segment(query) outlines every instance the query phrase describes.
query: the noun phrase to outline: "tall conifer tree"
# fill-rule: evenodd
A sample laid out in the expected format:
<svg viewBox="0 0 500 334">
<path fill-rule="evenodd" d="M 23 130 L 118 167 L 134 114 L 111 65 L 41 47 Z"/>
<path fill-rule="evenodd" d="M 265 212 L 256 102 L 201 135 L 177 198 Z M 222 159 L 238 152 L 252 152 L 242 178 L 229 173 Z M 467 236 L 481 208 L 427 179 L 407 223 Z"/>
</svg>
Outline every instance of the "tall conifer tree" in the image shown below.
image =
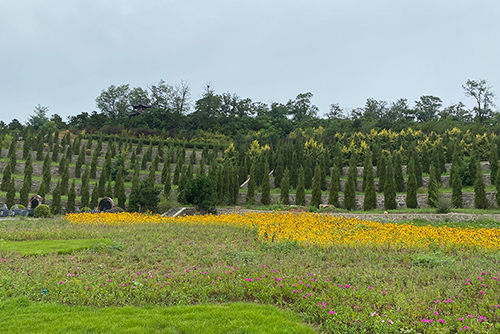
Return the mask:
<svg viewBox="0 0 500 334">
<path fill-rule="evenodd" d="M 60 184 L 61 183 L 57 182 L 56 186 L 52 194 L 52 201 L 51 210 L 52 214 L 60 214 L 61 212 L 61 191 Z"/>
<path fill-rule="evenodd" d="M 304 178 L 304 169 L 301 167 L 299 171 L 298 178 L 296 193 L 295 200 L 295 204 L 297 205 L 304 206 L 305 204 L 305 197 Z"/>
<path fill-rule="evenodd" d="M 288 168 L 285 168 L 285 169 L 281 183 L 280 194 L 280 199 L 282 204 L 286 205 L 290 205 L 289 196 L 289 190 L 290 186 L 289 177 L 289 172 Z"/>
<path fill-rule="evenodd" d="M 250 171 L 248 186 L 247 191 L 246 203 L 249 204 L 254 204 L 255 200 L 255 179 L 254 175 L 255 171 L 255 164 L 252 164 Z"/>
<path fill-rule="evenodd" d="M 319 208 L 319 205 L 322 204 L 322 200 L 321 195 L 322 195 L 321 190 L 321 169 L 319 165 L 318 164 L 315 168 L 313 184 L 312 189 L 311 206 L 316 207 L 314 208 Z"/>
<path fill-rule="evenodd" d="M 270 186 L 269 171 L 269 167 L 267 163 L 265 163 L 264 174 L 263 180 L 262 182 L 262 186 L 261 203 L 265 205 L 269 205 L 271 203 L 270 192 Z"/>
<path fill-rule="evenodd" d="M 477 163 L 477 168 L 476 177 L 474 185 L 474 204 L 475 208 L 480 209 L 486 209 L 490 206 L 486 197 L 485 185 L 482 174 L 481 165 Z"/>
<path fill-rule="evenodd" d="M 403 192 L 405 189 L 404 179 L 402 167 L 402 160 L 400 152 L 396 152 L 393 159 L 394 163 L 394 177 L 396 189 L 397 192 Z"/>
<path fill-rule="evenodd" d="M 407 174 L 408 176 L 407 183 L 406 206 L 409 208 L 417 208 L 418 204 L 417 199 L 417 180 L 415 174 L 415 165 L 413 157 L 411 157 L 407 167 Z"/>
<path fill-rule="evenodd" d="M 338 203 L 339 194 L 338 196 L 339 188 L 339 176 L 338 169 L 337 165 L 332 166 L 331 179 L 329 190 L 328 204 L 333 205 L 336 207 L 339 207 L 339 201 Z"/>
<path fill-rule="evenodd" d="M 363 206 L 365 211 L 376 209 L 377 205 L 377 201 L 374 180 L 374 171 L 372 163 L 371 157 L 368 157 L 368 161 L 365 164 L 366 167 L 365 180 L 363 184 L 364 192 L 364 201 Z"/>
<path fill-rule="evenodd" d="M 348 172 L 347 179 L 345 186 L 344 195 L 344 205 L 347 210 L 356 210 L 356 194 L 357 172 L 356 161 L 354 155 L 352 155 L 350 161 Z"/>
<path fill-rule="evenodd" d="M 437 180 L 436 167 L 433 165 L 431 165 L 430 170 L 430 175 L 428 187 L 428 201 L 427 206 L 430 207 L 437 207 L 438 200 L 439 194 L 439 184 Z"/>
<path fill-rule="evenodd" d="M 498 172 L 498 153 L 497 148 L 495 143 L 494 142 L 491 144 L 490 153 L 490 169 L 491 173 L 490 176 L 491 180 L 491 184 L 494 185 L 496 184 L 496 176 Z"/>
<path fill-rule="evenodd" d="M 396 187 L 394 179 L 393 164 L 394 166 L 392 159 L 389 157 L 387 160 L 387 164 L 385 181 L 384 186 L 384 205 L 387 210 L 393 210 L 397 208 L 396 197 Z"/>
<path fill-rule="evenodd" d="M 75 186 L 75 182 L 73 179 L 71 187 L 68 193 L 68 198 L 65 212 L 68 213 L 72 213 L 74 212 L 76 208 L 75 207 L 76 193 Z"/>
</svg>

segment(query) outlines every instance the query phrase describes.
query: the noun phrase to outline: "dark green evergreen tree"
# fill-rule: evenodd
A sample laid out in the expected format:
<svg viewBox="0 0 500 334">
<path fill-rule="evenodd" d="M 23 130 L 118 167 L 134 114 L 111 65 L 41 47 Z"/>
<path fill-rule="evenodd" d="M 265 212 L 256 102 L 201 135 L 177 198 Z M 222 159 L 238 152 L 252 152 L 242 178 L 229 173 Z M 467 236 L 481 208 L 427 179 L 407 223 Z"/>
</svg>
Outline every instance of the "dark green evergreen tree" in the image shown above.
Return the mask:
<svg viewBox="0 0 500 334">
<path fill-rule="evenodd" d="M 118 206 L 123 209 L 125 210 L 126 208 L 126 202 L 127 198 L 126 196 L 125 187 L 121 187 L 118 194 Z"/>
<path fill-rule="evenodd" d="M 10 181 L 12 177 L 11 167 L 10 164 L 7 164 L 4 169 L 3 174 L 2 183 L 0 187 L 0 190 L 5 191 L 7 191 L 10 185 Z"/>
<path fill-rule="evenodd" d="M 500 168 L 497 173 L 496 182 L 496 199 L 497 205 L 500 209 Z"/>
<path fill-rule="evenodd" d="M 155 171 L 159 170 L 158 169 L 158 167 L 160 160 L 160 156 L 157 154 L 154 159 L 153 162 L 152 166 L 149 168 Z"/>
<path fill-rule="evenodd" d="M 169 164 L 165 164 L 164 168 L 163 168 L 165 171 L 165 181 L 161 183 L 164 185 L 164 190 L 163 188 L 164 194 L 164 196 L 167 200 L 170 196 L 171 190 L 171 175 L 170 168 Z"/>
<path fill-rule="evenodd" d="M 89 138 L 87 140 L 86 149 L 89 149 L 89 151 L 92 147 L 92 142 L 93 140 L 91 136 L 89 136 Z"/>
<path fill-rule="evenodd" d="M 394 179 L 393 164 L 392 158 L 388 158 L 387 163 L 386 174 L 384 186 L 384 206 L 386 210 L 393 210 L 397 208 L 396 197 L 396 187 Z"/>
<path fill-rule="evenodd" d="M 164 162 L 161 175 L 161 183 L 163 184 L 166 182 L 167 178 L 170 178 L 171 172 L 170 168 L 170 164 L 168 162 Z M 167 160 L 165 159 L 164 159 L 165 161 Z"/>
<path fill-rule="evenodd" d="M 178 185 L 179 183 L 179 179 L 183 164 L 183 160 L 179 157 L 177 157 L 176 167 L 175 168 L 173 178 L 173 182 L 171 182 L 175 185 Z"/>
<path fill-rule="evenodd" d="M 112 198 L 113 196 L 113 191 L 112 182 L 110 178 L 107 183 L 107 185 L 106 187 L 104 196 L 107 197 L 108 197 Z"/>
<path fill-rule="evenodd" d="M 29 154 L 30 155 L 31 155 L 32 145 L 32 134 L 30 130 L 26 130 L 23 137 L 24 137 L 23 146 L 23 159 L 26 160 Z"/>
<path fill-rule="evenodd" d="M 76 199 L 75 180 L 73 180 L 72 183 L 71 187 L 68 193 L 68 198 L 65 212 L 68 213 L 72 213 L 76 210 L 75 203 Z"/>
<path fill-rule="evenodd" d="M 82 184 L 80 192 L 81 196 L 80 205 L 81 208 L 86 207 L 88 207 L 90 198 L 89 183 L 89 172 L 87 168 L 82 178 Z"/>
<path fill-rule="evenodd" d="M 415 165 L 413 157 L 411 157 L 409 162 L 407 166 L 407 173 L 408 177 L 407 181 L 407 185 L 406 204 L 407 208 L 417 208 L 418 204 L 417 199 L 417 180 L 415 174 Z"/>
<path fill-rule="evenodd" d="M 386 172 L 387 160 L 385 154 L 382 153 L 379 159 L 379 163 L 377 167 L 377 175 L 379 179 L 378 190 L 379 193 L 382 193 L 384 190 L 385 181 L 386 177 Z"/>
<path fill-rule="evenodd" d="M 282 154 L 278 154 L 276 155 L 277 157 L 275 163 L 275 169 L 273 170 L 274 182 L 274 188 L 280 188 L 280 184 L 283 177 L 284 167 Z"/>
<path fill-rule="evenodd" d="M 297 186 L 295 200 L 295 204 L 300 206 L 304 206 L 305 204 L 305 197 L 304 178 L 304 169 L 301 167 L 299 170 Z"/>
<path fill-rule="evenodd" d="M 141 137 L 138 142 L 138 144 L 135 151 L 136 155 L 140 155 L 142 154 L 143 144 L 143 140 Z"/>
<path fill-rule="evenodd" d="M 52 156 L 51 158 L 53 162 L 57 162 L 58 160 L 60 148 L 59 143 L 58 137 L 56 136 L 55 135 L 54 142 L 54 143 L 52 151 Z M 59 214 L 60 212 L 60 207 L 59 209 Z"/>
<path fill-rule="evenodd" d="M 36 145 L 37 150 L 36 159 L 38 161 L 43 161 L 43 152 L 44 146 L 43 135 L 44 137 L 43 131 L 40 131 L 37 137 Z"/>
<path fill-rule="evenodd" d="M 250 170 L 250 174 L 249 179 L 247 192 L 246 203 L 249 204 L 254 204 L 255 200 L 255 179 L 254 175 L 255 171 L 255 164 L 252 164 L 252 166 Z"/>
<path fill-rule="evenodd" d="M 498 151 L 495 143 L 494 142 L 491 144 L 490 153 L 490 172 L 491 170 L 490 176 L 491 180 L 491 184 L 494 185 L 496 184 L 496 176 L 498 172 Z"/>
<path fill-rule="evenodd" d="M 306 156 L 305 160 L 304 171 L 304 185 L 305 189 L 311 189 L 312 187 L 312 181 L 314 173 L 314 161 L 313 157 Z"/>
<path fill-rule="evenodd" d="M 402 167 L 402 160 L 400 152 L 396 152 L 394 156 L 394 177 L 396 189 L 397 192 L 403 192 L 405 189 L 404 179 Z"/>
<path fill-rule="evenodd" d="M 197 173 L 197 175 L 202 175 L 203 177 L 206 173 L 205 168 L 205 159 L 203 158 L 199 160 L 201 161 L 200 162 L 199 167 Z"/>
<path fill-rule="evenodd" d="M 53 131 L 49 130 L 46 137 L 46 141 L 48 146 L 48 152 L 51 152 L 53 148 L 53 145 L 52 132 Z"/>
<path fill-rule="evenodd" d="M 441 169 L 439 153 L 439 151 L 438 147 L 433 148 L 432 157 L 431 168 L 433 165 L 436 176 L 436 179 L 439 185 L 440 183 L 441 185 L 441 176 L 443 172 Z"/>
<path fill-rule="evenodd" d="M 61 191 L 59 182 L 58 182 L 52 194 L 52 201 L 51 210 L 52 214 L 60 214 L 61 212 Z"/>
<path fill-rule="evenodd" d="M 75 139 L 74 139 L 72 148 L 73 154 L 74 155 L 78 155 L 81 151 L 80 146 L 81 142 L 81 138 L 79 134 Z"/>
<path fill-rule="evenodd" d="M 146 170 L 147 166 L 148 158 L 147 160 L 147 155 L 145 155 L 147 154 L 143 155 L 141 162 L 141 170 Z"/>
<path fill-rule="evenodd" d="M 136 155 L 135 151 L 133 151 L 130 159 L 129 167 L 127 168 L 132 169 L 133 169 L 135 165 L 136 159 Z"/>
<path fill-rule="evenodd" d="M 8 208 L 12 208 L 12 207 L 14 204 L 16 191 L 15 186 L 15 182 L 13 176 L 10 180 L 6 195 L 6 203 L 8 207 Z"/>
<path fill-rule="evenodd" d="M 81 169 L 85 161 L 85 149 L 83 145 L 81 149 L 76 162 L 75 169 L 75 176 L 76 178 L 80 178 L 81 176 Z"/>
<path fill-rule="evenodd" d="M 482 174 L 481 165 L 477 163 L 477 168 L 476 177 L 474 185 L 474 204 L 475 208 L 480 209 L 486 209 L 490 206 L 486 197 L 485 185 Z"/>
<path fill-rule="evenodd" d="M 288 168 L 285 168 L 285 170 L 283 174 L 283 177 L 280 184 L 281 188 L 280 189 L 280 200 L 282 204 L 286 205 L 290 205 L 289 196 L 290 185 L 289 178 L 289 172 Z"/>
<path fill-rule="evenodd" d="M 155 181 L 155 178 L 156 172 L 152 165 L 149 171 L 148 178 L 149 179 L 151 180 L 154 185 Z"/>
<path fill-rule="evenodd" d="M 339 188 L 339 177 L 338 168 L 335 164 L 332 169 L 331 176 L 331 180 L 329 189 L 329 193 L 328 204 L 333 205 L 336 207 L 339 207 L 339 201 L 338 203 L 339 194 L 338 196 Z"/>
<path fill-rule="evenodd" d="M 42 182 L 38 191 L 38 195 L 42 196 L 40 197 L 45 197 L 46 193 L 50 193 L 50 184 L 52 176 L 51 173 L 51 160 L 48 152 L 45 157 L 42 169 L 43 170 L 42 175 Z"/>
<path fill-rule="evenodd" d="M 28 183 L 29 188 L 28 192 L 31 191 L 31 187 L 33 171 L 32 160 L 31 154 L 29 154 L 25 162 L 24 175 L 24 179 L 23 183 Z"/>
<path fill-rule="evenodd" d="M 452 206 L 456 208 L 461 208 L 462 206 L 463 201 L 462 194 L 462 181 L 460 177 L 458 155 L 455 161 L 455 153 L 454 155 L 453 162 L 451 168 L 450 178 L 452 189 Z"/>
<path fill-rule="evenodd" d="M 427 147 L 428 146 L 423 145 L 422 147 L 421 156 L 422 159 L 421 160 L 422 172 L 430 174 L 430 153 Z"/>
<path fill-rule="evenodd" d="M 93 156 L 91 164 L 91 167 L 89 176 L 90 178 L 95 180 L 97 176 L 97 167 L 99 152 L 96 150 L 95 149 Z"/>
<path fill-rule="evenodd" d="M 471 180 L 469 185 L 472 185 L 473 183 L 476 179 L 477 168 L 477 164 L 480 164 L 480 162 L 474 149 L 475 148 L 473 148 L 470 155 L 470 159 L 467 165 L 467 168 L 469 172 L 470 177 L 470 181 Z"/>
<path fill-rule="evenodd" d="M 377 208 L 377 200 L 375 187 L 374 180 L 374 171 L 372 163 L 371 157 L 368 156 L 368 160 L 369 161 L 365 162 L 364 172 L 365 178 L 363 183 L 364 193 L 364 200 L 363 207 L 365 211 L 373 210 Z M 365 172 L 366 168 L 366 174 Z"/>
<path fill-rule="evenodd" d="M 65 156 L 68 164 L 71 164 L 72 162 L 72 156 L 73 158 L 72 150 L 71 146 L 68 146 L 67 150 L 66 148 Z M 37 159 L 38 161 L 38 158 Z"/>
<path fill-rule="evenodd" d="M 300 166 L 300 162 L 298 161 L 297 154 L 294 152 L 293 151 L 292 158 L 292 163 L 290 167 L 290 184 L 292 188 L 296 189 L 297 187 L 298 179 L 298 175 Z"/>
<path fill-rule="evenodd" d="M 101 171 L 101 172 L 98 183 L 98 196 L 100 197 L 104 197 L 105 193 L 106 184 L 108 180 L 108 176 L 105 168 L 104 167 Z"/>
<path fill-rule="evenodd" d="M 427 206 L 430 207 L 437 207 L 439 196 L 439 184 L 437 180 L 436 167 L 433 166 L 435 165 L 431 165 L 430 170 L 430 175 L 428 187 L 428 201 Z"/>
<path fill-rule="evenodd" d="M 422 176 L 423 171 L 421 163 L 420 155 L 418 150 L 417 149 L 413 149 L 413 155 L 415 170 L 415 175 L 417 184 L 417 188 L 422 187 L 423 185 L 423 174 Z"/>
<path fill-rule="evenodd" d="M 267 163 L 265 163 L 264 174 L 264 176 L 262 182 L 262 186 L 261 203 L 265 205 L 269 205 L 271 203 L 270 192 L 270 186 L 269 171 L 269 167 Z"/>
<path fill-rule="evenodd" d="M 99 198 L 99 192 L 97 183 L 95 183 L 93 188 L 91 196 L 91 200 L 89 206 L 92 209 L 97 207 L 98 206 Z"/>
<path fill-rule="evenodd" d="M 27 207 L 29 198 L 29 194 L 31 189 L 31 183 L 26 182 L 26 180 L 25 180 L 20 190 L 20 204 L 25 206 L 26 207 Z"/>
<path fill-rule="evenodd" d="M 17 161 L 16 152 L 17 136 L 15 133 L 14 135 L 10 145 L 8 153 L 9 162 L 11 166 L 11 171 L 14 175 L 16 173 L 16 169 Z"/>
<path fill-rule="evenodd" d="M 357 172 L 357 168 L 356 161 L 354 155 L 352 155 L 350 161 L 344 192 L 344 205 L 347 210 L 356 210 L 356 194 Z"/>
<path fill-rule="evenodd" d="M 371 160 L 371 157 L 370 152 L 366 152 L 365 154 L 365 158 L 363 166 L 363 169 L 362 178 L 363 176 L 362 189 L 364 193 L 366 188 L 367 182 L 367 175 L 369 167 L 368 166 L 369 160 Z"/>
<path fill-rule="evenodd" d="M 313 184 L 312 189 L 311 206 L 316 207 L 314 208 L 319 208 L 319 205 L 322 204 L 322 200 L 321 195 L 322 195 L 321 190 L 321 169 L 319 165 L 318 164 L 315 168 Z"/>
<path fill-rule="evenodd" d="M 147 162 L 151 162 L 152 160 L 152 146 L 153 148 L 152 139 L 149 144 L 148 148 L 144 156 L 145 157 Z"/>
</svg>

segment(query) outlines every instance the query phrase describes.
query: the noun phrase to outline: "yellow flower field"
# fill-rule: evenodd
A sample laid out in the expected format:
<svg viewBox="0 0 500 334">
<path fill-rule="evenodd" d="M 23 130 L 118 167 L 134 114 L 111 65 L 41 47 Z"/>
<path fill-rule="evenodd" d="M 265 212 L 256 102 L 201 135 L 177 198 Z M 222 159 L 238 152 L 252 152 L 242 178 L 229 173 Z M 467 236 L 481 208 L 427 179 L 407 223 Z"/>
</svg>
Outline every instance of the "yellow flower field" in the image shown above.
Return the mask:
<svg viewBox="0 0 500 334">
<path fill-rule="evenodd" d="M 468 247 L 474 246 L 490 249 L 500 248 L 500 229 L 472 228 L 458 228 L 426 226 L 417 226 L 410 224 L 398 224 L 364 221 L 353 218 L 349 219 L 311 213 L 296 213 L 276 212 L 274 213 L 257 213 L 196 216 L 189 216 L 176 218 L 136 213 L 104 213 L 98 214 L 82 213 L 65 215 L 72 224 L 109 225 L 138 224 L 213 224 L 257 228 L 259 236 L 266 240 L 273 241 L 293 240 L 303 244 L 312 244 L 327 246 L 335 244 L 342 245 L 378 245 L 402 247 L 428 247 L 432 245 L 454 245 Z"/>
</svg>

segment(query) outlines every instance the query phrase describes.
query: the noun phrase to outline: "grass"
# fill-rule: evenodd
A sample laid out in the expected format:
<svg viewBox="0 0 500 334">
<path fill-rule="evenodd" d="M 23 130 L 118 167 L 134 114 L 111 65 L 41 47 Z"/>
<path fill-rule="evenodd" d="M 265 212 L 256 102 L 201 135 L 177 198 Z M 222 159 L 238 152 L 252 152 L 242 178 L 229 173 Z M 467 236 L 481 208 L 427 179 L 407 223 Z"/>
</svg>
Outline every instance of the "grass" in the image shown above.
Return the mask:
<svg viewBox="0 0 500 334">
<path fill-rule="evenodd" d="M 0 322 L 0 327 L 4 333 L 141 333 L 184 333 L 188 334 L 209 333 L 271 333 L 292 333 L 303 334 L 316 332 L 310 327 L 301 323 L 298 316 L 289 311 L 280 310 L 271 306 L 246 303 L 238 303 L 219 305 L 178 306 L 169 308 L 157 307 L 140 308 L 136 307 L 111 307 L 103 309 L 99 309 L 88 307 L 69 307 L 64 305 L 35 303 L 23 298 L 17 298 L 0 301 L 0 308 L 2 315 Z"/>
<path fill-rule="evenodd" d="M 110 245 L 112 243 L 110 239 L 72 239 L 70 240 L 45 240 L 23 241 L 0 241 L 0 250 L 4 252 L 14 251 L 19 253 L 24 256 L 35 255 L 44 255 L 52 253 L 63 254 L 68 254 L 88 248 L 96 248 Z"/>
<path fill-rule="evenodd" d="M 106 238 L 113 241 L 109 247 L 92 247 L 65 254 L 50 253 L 45 256 L 24 257 L 20 254 L 0 249 L 0 298 L 3 302 L 1 329 L 13 333 L 28 316 L 13 316 L 30 314 L 29 318 L 34 326 L 44 326 L 51 319 L 62 319 L 61 327 L 47 327 L 49 332 L 74 332 L 90 323 L 87 332 L 166 331 L 188 333 L 192 326 L 194 332 L 237 332 L 236 327 L 246 333 L 243 320 L 234 318 L 231 314 L 241 314 L 249 306 L 243 303 L 269 305 L 294 312 L 302 321 L 321 333 L 453 333 L 465 325 L 477 333 L 494 333 L 500 331 L 500 319 L 495 307 L 500 301 L 494 294 L 499 294 L 500 254 L 498 250 L 452 247 L 436 244 L 428 249 L 413 249 L 400 245 L 392 247 L 382 246 L 328 247 L 302 246 L 292 241 L 278 242 L 265 242 L 258 237 L 255 230 L 221 225 L 147 224 L 116 226 L 73 225 L 63 219 L 26 219 L 0 221 L 0 238 L 7 242 L 20 241 Z M 183 327 L 167 327 L 169 307 L 184 306 L 171 312 L 187 313 L 179 317 L 197 321 Z M 263 326 L 261 332 L 272 332 L 272 326 L 286 329 L 276 320 L 252 316 L 256 323 Z M 205 309 L 222 315 L 214 322 L 211 315 L 204 318 Z M 212 310 L 206 305 L 231 304 L 226 308 Z M 44 327 L 33 327 L 32 332 L 45 332 Z M 431 224 L 435 226 L 451 225 L 450 221 Z M 488 322 L 478 322 L 479 316 L 487 316 Z M 423 323 L 421 319 L 433 319 L 434 323 Z M 110 321 L 100 318 L 99 314 L 108 315 Z M 30 304 L 26 300 L 50 304 Z M 196 327 L 213 325 L 215 329 Z M 29 332 L 26 326 L 17 332 Z M 266 307 L 257 312 L 271 312 Z M 442 318 L 446 324 L 434 322 Z M 424 220 L 415 224 L 428 225 Z M 450 303 L 436 302 L 451 299 Z M 486 296 L 479 293 L 486 288 Z M 239 326 L 230 327 L 233 321 Z M 472 285 L 465 285 L 470 278 Z"/>
</svg>

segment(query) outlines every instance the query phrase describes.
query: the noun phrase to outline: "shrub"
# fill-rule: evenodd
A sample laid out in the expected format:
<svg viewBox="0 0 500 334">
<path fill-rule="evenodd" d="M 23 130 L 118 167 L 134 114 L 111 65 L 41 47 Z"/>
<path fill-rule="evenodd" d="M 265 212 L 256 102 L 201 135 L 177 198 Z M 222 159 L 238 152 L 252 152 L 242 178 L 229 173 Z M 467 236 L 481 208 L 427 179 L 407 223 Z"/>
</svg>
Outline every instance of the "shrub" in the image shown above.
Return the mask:
<svg viewBox="0 0 500 334">
<path fill-rule="evenodd" d="M 49 206 L 44 204 L 41 204 L 37 206 L 34 211 L 34 217 L 37 218 L 44 218 L 51 217 L 51 212 Z"/>
<path fill-rule="evenodd" d="M 440 194 L 438 201 L 436 205 L 437 213 L 441 213 L 442 214 L 450 212 L 451 207 L 452 207 L 450 199 L 445 197 L 443 194 Z"/>
<path fill-rule="evenodd" d="M 317 165 L 315 169 L 313 185 L 311 202 L 311 206 L 316 207 L 314 208 L 319 208 L 319 205 L 322 204 L 321 191 L 321 171 L 320 166 Z"/>
<path fill-rule="evenodd" d="M 132 189 L 129 200 L 129 211 L 143 212 L 147 211 L 158 212 L 159 196 L 161 190 L 156 188 L 152 182 L 148 178 L 145 181 L 141 183 L 136 187 L 132 187 Z"/>
<path fill-rule="evenodd" d="M 201 175 L 194 179 L 190 180 L 187 184 L 183 193 L 183 202 L 194 205 L 198 211 L 211 213 L 215 213 L 215 198 L 214 194 L 215 190 L 215 186 L 212 181 L 206 176 Z"/>
<path fill-rule="evenodd" d="M 114 207 L 108 210 L 106 210 L 106 212 L 113 213 L 119 213 L 124 212 L 124 209 L 120 208 L 122 207 L 115 206 L 117 207 Z"/>
</svg>

